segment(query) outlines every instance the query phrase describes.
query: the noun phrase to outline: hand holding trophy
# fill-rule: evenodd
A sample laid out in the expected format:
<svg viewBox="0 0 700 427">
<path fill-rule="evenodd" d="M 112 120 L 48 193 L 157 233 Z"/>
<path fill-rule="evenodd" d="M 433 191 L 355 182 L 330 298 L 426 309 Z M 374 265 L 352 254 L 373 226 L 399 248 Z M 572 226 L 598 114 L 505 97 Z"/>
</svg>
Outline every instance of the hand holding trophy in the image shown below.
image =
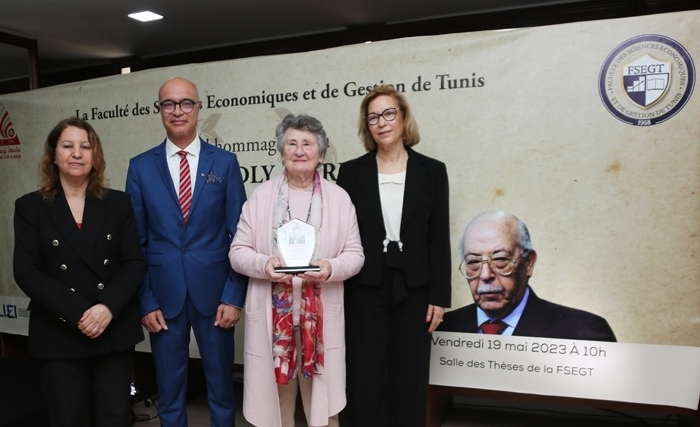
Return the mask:
<svg viewBox="0 0 700 427">
<path fill-rule="evenodd" d="M 320 271 L 320 267 L 309 265 L 316 246 L 316 234 L 313 226 L 295 218 L 288 222 L 277 230 L 277 238 L 278 246 L 284 262 L 285 266 L 275 268 L 275 272 L 280 273 L 298 274 L 308 271 Z"/>
</svg>

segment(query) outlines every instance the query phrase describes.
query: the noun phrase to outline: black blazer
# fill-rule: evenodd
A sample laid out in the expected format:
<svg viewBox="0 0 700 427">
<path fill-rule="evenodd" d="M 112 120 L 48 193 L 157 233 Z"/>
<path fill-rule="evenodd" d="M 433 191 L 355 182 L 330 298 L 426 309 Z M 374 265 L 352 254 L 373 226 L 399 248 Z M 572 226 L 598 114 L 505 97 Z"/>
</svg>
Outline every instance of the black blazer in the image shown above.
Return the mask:
<svg viewBox="0 0 700 427">
<path fill-rule="evenodd" d="M 616 342 L 616 338 L 611 328 L 605 319 L 589 312 L 560 305 L 541 299 L 530 289 L 530 294 L 522 315 L 514 331 L 513 336 L 522 336 L 580 340 L 603 341 Z M 456 332 L 478 333 L 476 303 L 445 313 L 443 322 L 437 330 Z"/>
<path fill-rule="evenodd" d="M 30 193 L 16 200 L 14 221 L 15 239 L 13 266 L 15 281 L 30 299 L 29 350 L 33 356 L 45 358 L 62 358 L 85 357 L 128 349 L 143 339 L 136 293 L 146 271 L 146 265 L 139 242 L 129 196 L 120 191 L 111 190 L 103 201 L 88 196 L 85 202 L 82 229 L 77 228 L 64 194 L 60 190 L 52 203 L 44 202 L 39 192 Z M 111 311 L 114 318 L 99 338 L 91 339 L 82 334 L 76 326 L 86 309 L 98 303 L 104 303 Z"/>
<path fill-rule="evenodd" d="M 449 308 L 451 299 L 451 259 L 449 225 L 449 188 L 446 167 L 443 163 L 407 148 L 408 158 L 400 233 L 407 286 L 411 288 L 430 286 L 430 304 Z M 376 152 L 369 152 L 360 157 L 341 164 L 336 183 L 347 191 L 355 206 L 365 258 L 364 266 L 358 275 L 348 280 L 348 283 L 356 282 L 364 285 L 379 286 L 382 276 L 383 242 L 386 237 L 380 200 Z"/>
</svg>

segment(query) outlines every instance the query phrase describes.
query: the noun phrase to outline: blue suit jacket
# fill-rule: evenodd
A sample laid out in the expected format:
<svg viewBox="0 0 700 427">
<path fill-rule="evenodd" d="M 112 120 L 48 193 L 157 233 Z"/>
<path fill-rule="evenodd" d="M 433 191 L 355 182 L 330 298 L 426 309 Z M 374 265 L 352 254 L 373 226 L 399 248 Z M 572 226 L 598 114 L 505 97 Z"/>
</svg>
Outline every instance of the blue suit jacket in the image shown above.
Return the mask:
<svg viewBox="0 0 700 427">
<path fill-rule="evenodd" d="M 188 292 L 195 307 L 204 315 L 214 315 L 221 302 L 239 307 L 243 307 L 247 286 L 247 278 L 233 271 L 228 258 L 229 247 L 237 226 L 242 206 L 246 199 L 238 161 L 234 154 L 209 144 L 200 139 L 201 148 L 191 208 L 187 225 L 183 220 L 175 188 L 167 164 L 165 142 L 131 159 L 127 176 L 126 191 L 131 195 L 139 236 L 149 268 L 138 294 L 142 316 L 159 308 L 166 319 L 176 316 L 182 309 Z"/>
</svg>

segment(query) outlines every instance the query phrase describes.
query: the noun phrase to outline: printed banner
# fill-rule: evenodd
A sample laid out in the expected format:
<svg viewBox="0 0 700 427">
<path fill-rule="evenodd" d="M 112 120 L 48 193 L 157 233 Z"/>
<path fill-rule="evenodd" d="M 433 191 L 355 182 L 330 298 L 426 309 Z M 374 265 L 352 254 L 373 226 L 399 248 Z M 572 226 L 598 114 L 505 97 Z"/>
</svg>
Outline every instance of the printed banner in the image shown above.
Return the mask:
<svg viewBox="0 0 700 427">
<path fill-rule="evenodd" d="M 432 338 L 431 369 L 431 384 L 456 387 L 496 390 L 543 395 L 660 405 L 696 409 L 700 398 L 700 347 L 668 346 L 582 341 L 443 332 L 435 332 Z"/>
</svg>

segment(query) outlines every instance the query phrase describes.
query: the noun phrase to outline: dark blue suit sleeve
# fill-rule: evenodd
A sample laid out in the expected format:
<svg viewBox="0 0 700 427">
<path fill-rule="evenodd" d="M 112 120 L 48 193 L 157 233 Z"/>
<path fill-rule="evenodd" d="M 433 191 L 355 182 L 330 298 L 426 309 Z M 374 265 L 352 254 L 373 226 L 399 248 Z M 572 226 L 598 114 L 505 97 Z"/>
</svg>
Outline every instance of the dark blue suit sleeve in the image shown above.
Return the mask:
<svg viewBox="0 0 700 427">
<path fill-rule="evenodd" d="M 138 166 L 134 165 L 135 161 L 133 158 L 129 164 L 125 189 L 130 196 L 132 205 L 138 238 L 145 255 L 147 249 L 146 244 L 148 236 L 148 231 L 147 216 L 138 171 Z M 138 297 L 141 314 L 144 315 L 161 308 L 153 293 L 150 283 L 148 271 L 146 272 L 138 292 Z"/>
<path fill-rule="evenodd" d="M 246 195 L 237 158 L 234 154 L 228 171 L 225 206 L 226 224 L 230 239 L 232 241 L 237 228 L 243 205 L 246 200 Z M 236 272 L 231 267 L 221 298 L 221 302 L 230 305 L 242 308 L 244 304 L 247 290 L 248 278 Z"/>
</svg>

